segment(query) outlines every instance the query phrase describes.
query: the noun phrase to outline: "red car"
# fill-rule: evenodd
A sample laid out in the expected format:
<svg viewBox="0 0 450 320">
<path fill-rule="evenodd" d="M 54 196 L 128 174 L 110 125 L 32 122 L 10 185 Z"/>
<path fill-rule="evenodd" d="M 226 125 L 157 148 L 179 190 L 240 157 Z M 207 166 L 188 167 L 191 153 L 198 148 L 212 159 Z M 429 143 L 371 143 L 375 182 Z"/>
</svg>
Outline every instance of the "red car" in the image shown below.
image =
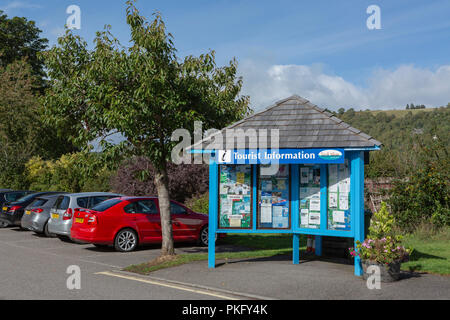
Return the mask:
<svg viewBox="0 0 450 320">
<path fill-rule="evenodd" d="M 126 252 L 134 250 L 138 244 L 162 242 L 162 237 L 158 198 L 154 197 L 120 197 L 104 201 L 91 209 L 74 209 L 73 222 L 71 229 L 71 237 L 78 240 L 100 246 L 113 245 L 117 251 Z M 170 207 L 174 241 L 196 241 L 202 245 L 208 245 L 208 215 L 194 212 L 181 204 L 170 200 Z"/>
</svg>

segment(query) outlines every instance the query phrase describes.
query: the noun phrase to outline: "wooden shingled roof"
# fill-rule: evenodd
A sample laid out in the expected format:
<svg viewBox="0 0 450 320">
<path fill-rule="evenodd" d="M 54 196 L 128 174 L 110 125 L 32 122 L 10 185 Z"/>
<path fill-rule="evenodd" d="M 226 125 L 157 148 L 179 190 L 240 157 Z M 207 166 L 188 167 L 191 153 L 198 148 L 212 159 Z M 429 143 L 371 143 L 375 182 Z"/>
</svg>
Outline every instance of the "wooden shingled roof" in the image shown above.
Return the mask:
<svg viewBox="0 0 450 320">
<path fill-rule="evenodd" d="M 279 148 L 283 149 L 320 148 L 353 148 L 374 147 L 381 146 L 381 142 L 344 122 L 325 110 L 318 107 L 297 94 L 277 102 L 273 105 L 260 112 L 256 113 L 221 130 L 223 137 L 225 137 L 225 130 L 230 129 L 241 129 L 245 131 L 248 129 L 266 129 L 269 134 L 271 129 L 279 129 Z M 204 146 L 209 144 L 212 135 L 191 147 L 197 150 L 201 142 Z M 224 147 L 218 145 L 213 149 L 224 149 Z M 212 145 L 209 145 L 208 149 L 212 149 Z"/>
</svg>

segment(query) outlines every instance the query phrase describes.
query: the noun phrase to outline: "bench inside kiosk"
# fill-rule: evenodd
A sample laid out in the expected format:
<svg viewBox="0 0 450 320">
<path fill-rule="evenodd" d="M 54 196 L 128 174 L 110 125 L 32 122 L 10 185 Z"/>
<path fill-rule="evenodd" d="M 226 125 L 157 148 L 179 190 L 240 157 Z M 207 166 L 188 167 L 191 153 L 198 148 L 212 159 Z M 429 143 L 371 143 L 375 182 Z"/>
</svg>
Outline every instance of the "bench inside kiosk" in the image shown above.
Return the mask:
<svg viewBox="0 0 450 320">
<path fill-rule="evenodd" d="M 270 130 L 279 129 L 279 145 L 277 149 L 224 148 L 209 141 L 209 228 L 208 267 L 215 268 L 215 238 L 217 233 L 288 233 L 293 235 L 293 263 L 298 265 L 300 257 L 300 234 L 315 235 L 315 252 L 319 257 L 322 253 L 322 236 L 346 237 L 364 241 L 364 166 L 366 153 L 373 150 L 379 150 L 381 143 L 298 96 L 291 96 L 266 109 L 222 130 L 236 129 L 248 130 L 249 128 Z M 363 275 L 359 258 L 355 258 L 354 275 Z"/>
</svg>

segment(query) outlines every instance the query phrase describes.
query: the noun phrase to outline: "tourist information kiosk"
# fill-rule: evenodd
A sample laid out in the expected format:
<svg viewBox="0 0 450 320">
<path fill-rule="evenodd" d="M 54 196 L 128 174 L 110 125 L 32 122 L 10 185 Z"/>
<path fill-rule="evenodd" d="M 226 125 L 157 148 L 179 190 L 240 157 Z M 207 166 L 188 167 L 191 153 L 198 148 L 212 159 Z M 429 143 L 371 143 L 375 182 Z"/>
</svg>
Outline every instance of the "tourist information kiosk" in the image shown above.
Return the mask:
<svg viewBox="0 0 450 320">
<path fill-rule="evenodd" d="M 343 122 L 331 114 L 298 96 L 292 96 L 279 102 L 263 111 L 255 114 L 222 130 L 224 138 L 226 129 L 263 130 L 279 129 L 279 145 L 277 149 L 227 149 L 220 145 L 216 148 L 209 146 L 210 159 L 209 170 L 209 233 L 208 264 L 210 268 L 215 268 L 215 238 L 217 233 L 286 233 L 293 234 L 293 264 L 299 264 L 299 234 L 314 235 L 316 240 L 316 254 L 320 256 L 322 249 L 321 241 L 323 236 L 349 237 L 360 241 L 364 241 L 364 163 L 368 152 L 380 149 L 381 143 L 369 136 Z M 355 258 L 355 275 L 362 275 L 360 260 Z M 202 143 L 208 143 L 205 138 Z"/>
</svg>

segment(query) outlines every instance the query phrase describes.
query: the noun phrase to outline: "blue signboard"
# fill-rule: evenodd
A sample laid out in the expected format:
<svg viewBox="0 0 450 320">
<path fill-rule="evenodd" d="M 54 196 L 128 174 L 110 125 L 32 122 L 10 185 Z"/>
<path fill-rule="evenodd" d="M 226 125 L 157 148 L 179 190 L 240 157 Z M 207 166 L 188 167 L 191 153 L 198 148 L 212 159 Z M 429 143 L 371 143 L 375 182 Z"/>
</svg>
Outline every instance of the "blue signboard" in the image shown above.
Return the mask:
<svg viewBox="0 0 450 320">
<path fill-rule="evenodd" d="M 325 148 L 321 149 L 261 149 L 257 150 L 253 149 L 241 150 L 219 150 L 216 154 L 216 161 L 220 164 L 274 164 L 272 163 L 284 164 L 340 164 L 344 163 L 344 149 L 336 148 Z"/>
</svg>

